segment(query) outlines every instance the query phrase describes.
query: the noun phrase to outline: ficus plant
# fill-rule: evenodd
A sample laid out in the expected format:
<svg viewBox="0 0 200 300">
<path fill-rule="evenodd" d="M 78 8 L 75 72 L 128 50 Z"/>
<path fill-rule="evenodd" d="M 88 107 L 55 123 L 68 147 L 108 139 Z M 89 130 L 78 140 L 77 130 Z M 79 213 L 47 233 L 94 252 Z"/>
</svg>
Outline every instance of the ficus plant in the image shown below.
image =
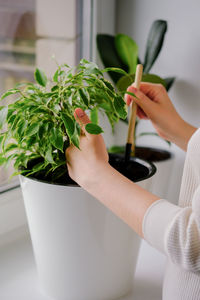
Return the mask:
<svg viewBox="0 0 200 300">
<path fill-rule="evenodd" d="M 74 116 L 74 111 L 77 106 L 90 113 L 91 123 L 86 125 L 85 129 L 92 134 L 99 134 L 104 131 L 98 124 L 98 113 L 106 115 L 112 127 L 120 119 L 125 119 L 127 116 L 126 106 L 121 93 L 116 92 L 112 84 L 104 78 L 104 73 L 108 71 L 117 72 L 126 75 L 126 72 L 117 68 L 109 68 L 100 70 L 95 63 L 82 59 L 76 68 L 71 68 L 65 64 L 58 67 L 52 79 L 48 80 L 44 72 L 36 68 L 35 75 L 36 84 L 31 82 L 18 84 L 13 88 L 4 93 L 1 97 L 1 101 L 11 95 L 16 95 L 16 100 L 10 104 L 0 106 L 0 127 L 1 131 L 0 136 L 0 165 L 9 165 L 14 159 L 14 165 L 16 172 L 12 175 L 21 174 L 28 176 L 33 175 L 37 178 L 46 178 L 50 181 L 55 181 L 60 177 L 67 173 L 65 153 L 65 149 L 71 144 L 79 148 L 79 141 L 81 129 Z"/>
<path fill-rule="evenodd" d="M 134 82 L 135 76 L 136 65 L 139 63 L 143 64 L 143 72 L 142 81 L 147 82 L 155 83 L 159 83 L 163 85 L 168 91 L 175 81 L 175 77 L 171 77 L 163 78 L 155 74 L 150 73 L 151 69 L 156 61 L 158 57 L 163 46 L 164 41 L 167 28 L 167 22 L 164 20 L 155 20 L 150 29 L 147 40 L 145 52 L 144 59 L 142 60 L 139 54 L 139 49 L 137 43 L 130 36 L 123 34 L 118 34 L 114 36 L 105 34 L 97 34 L 97 45 L 100 56 L 103 63 L 105 67 L 115 67 L 120 68 L 127 72 L 127 75 L 122 74 L 113 72 L 110 70 L 109 74 L 111 78 L 116 86 L 120 91 L 124 91 Z M 151 133 L 147 132 L 148 133 L 143 132 L 137 137 L 151 134 L 158 136 L 155 132 Z M 118 151 L 120 148 L 115 147 L 111 149 Z M 135 130 L 135 140 L 137 135 L 137 130 Z M 137 118 L 136 129 L 139 120 Z"/>
</svg>

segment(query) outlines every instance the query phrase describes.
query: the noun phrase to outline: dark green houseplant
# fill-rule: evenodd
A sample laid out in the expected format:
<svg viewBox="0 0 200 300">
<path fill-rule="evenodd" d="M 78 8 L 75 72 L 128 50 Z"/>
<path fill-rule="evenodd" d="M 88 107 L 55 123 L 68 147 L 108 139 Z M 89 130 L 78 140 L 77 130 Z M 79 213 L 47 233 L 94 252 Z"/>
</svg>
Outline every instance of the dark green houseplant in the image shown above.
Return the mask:
<svg viewBox="0 0 200 300">
<path fill-rule="evenodd" d="M 144 70 L 143 74 L 142 81 L 162 84 L 168 91 L 175 81 L 175 77 L 160 78 L 160 76 L 149 73 L 152 67 L 156 61 L 162 48 L 165 36 L 167 29 L 167 22 L 163 20 L 157 20 L 153 22 L 150 30 L 147 41 L 146 46 L 145 56 L 143 62 L 139 56 L 137 43 L 130 37 L 126 35 L 122 34 L 118 34 L 115 36 L 104 34 L 97 34 L 97 45 L 99 52 L 100 56 L 105 67 L 116 67 L 121 68 L 128 73 L 128 75 L 124 75 L 110 71 L 109 74 L 119 91 L 123 92 L 134 82 L 136 65 L 139 63 L 143 63 Z M 111 152 L 124 152 L 124 147 L 119 146 L 115 146 L 110 149 Z M 142 135 L 147 135 L 152 134 L 157 136 L 157 133 L 141 133 L 138 137 Z M 137 155 L 143 155 L 145 151 L 136 151 Z M 148 154 L 144 157 L 147 158 L 153 156 Z M 136 123 L 136 127 L 137 129 L 138 119 Z M 135 130 L 136 135 L 137 137 L 137 130 Z"/>
</svg>

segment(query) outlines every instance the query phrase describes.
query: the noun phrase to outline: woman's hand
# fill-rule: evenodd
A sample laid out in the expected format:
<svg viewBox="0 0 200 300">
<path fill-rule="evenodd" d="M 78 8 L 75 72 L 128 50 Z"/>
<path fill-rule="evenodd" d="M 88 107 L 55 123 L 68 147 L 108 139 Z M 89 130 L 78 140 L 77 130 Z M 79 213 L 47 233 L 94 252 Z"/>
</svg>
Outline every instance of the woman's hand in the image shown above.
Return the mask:
<svg viewBox="0 0 200 300">
<path fill-rule="evenodd" d="M 97 135 L 89 134 L 85 129 L 86 124 L 90 123 L 89 119 L 85 112 L 82 109 L 78 108 L 75 111 L 74 115 L 76 119 L 79 123 L 81 127 L 82 133 L 83 133 L 80 138 L 80 150 L 72 145 L 66 149 L 66 156 L 68 169 L 70 177 L 80 185 L 86 188 L 91 184 L 95 184 L 98 180 L 98 175 L 99 177 L 101 173 L 108 165 L 108 155 L 104 141 L 102 135 Z"/>
<path fill-rule="evenodd" d="M 131 96 L 126 93 L 125 99 L 128 106 L 133 100 L 138 105 L 137 114 L 139 118 L 146 119 L 150 119 L 158 134 L 163 138 L 169 141 L 176 143 L 180 147 L 185 150 L 187 149 L 187 145 L 190 138 L 196 129 L 196 128 L 185 122 L 180 116 L 177 112 L 170 99 L 167 93 L 165 88 L 160 84 L 156 84 L 142 82 L 140 86 L 140 90 L 136 89 L 134 86 L 130 86 L 126 91 L 133 92 L 137 98 Z"/>
</svg>

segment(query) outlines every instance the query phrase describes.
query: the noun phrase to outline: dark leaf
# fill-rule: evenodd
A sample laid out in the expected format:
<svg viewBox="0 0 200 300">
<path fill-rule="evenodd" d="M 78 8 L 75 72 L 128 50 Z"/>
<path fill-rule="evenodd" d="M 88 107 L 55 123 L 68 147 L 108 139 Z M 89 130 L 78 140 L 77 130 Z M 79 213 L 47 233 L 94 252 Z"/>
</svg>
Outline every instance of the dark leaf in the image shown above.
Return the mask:
<svg viewBox="0 0 200 300">
<path fill-rule="evenodd" d="M 126 106 L 125 102 L 122 97 L 116 97 L 114 100 L 114 105 L 116 112 L 120 118 L 125 119 L 127 117 L 127 113 Z"/>
<path fill-rule="evenodd" d="M 117 87 L 119 90 L 124 92 L 134 81 L 135 80 L 135 76 L 134 74 L 130 74 L 132 75 L 124 76 L 118 81 L 117 86 Z M 142 79 L 143 82 L 147 82 L 163 84 L 164 88 L 166 83 L 164 79 L 156 75 L 152 74 L 143 74 Z"/>
<path fill-rule="evenodd" d="M 106 68 L 109 67 L 113 67 L 122 69 L 126 71 L 128 71 L 128 66 L 124 65 L 124 64 L 117 53 L 115 46 L 115 37 L 110 35 L 104 34 L 98 34 L 97 37 L 97 45 L 100 56 L 103 63 Z M 109 74 L 112 79 L 115 83 L 121 78 L 121 74 L 119 74 L 115 72 L 109 72 Z"/>
<path fill-rule="evenodd" d="M 88 133 L 93 134 L 99 134 L 103 132 L 102 128 L 96 124 L 91 123 L 87 123 L 89 124 L 86 124 L 85 128 Z"/>
<path fill-rule="evenodd" d="M 67 114 L 63 113 L 62 112 L 61 117 L 64 123 L 66 131 L 70 139 L 71 139 L 74 133 L 75 129 L 75 121 L 70 118 Z"/>
<path fill-rule="evenodd" d="M 51 146 L 49 146 L 45 154 L 45 158 L 49 163 L 54 164 L 55 163 L 53 159 L 52 153 L 52 149 Z"/>
<path fill-rule="evenodd" d="M 41 70 L 37 68 L 36 69 L 34 75 L 35 79 L 39 85 L 43 86 L 44 87 L 46 86 L 47 82 L 47 78 L 44 72 Z"/>
<path fill-rule="evenodd" d="M 31 136 L 37 133 L 39 129 L 39 123 L 34 123 L 30 125 L 27 129 L 25 134 L 27 135 L 25 136 Z"/>
<path fill-rule="evenodd" d="M 9 143 L 6 147 L 4 151 L 4 153 L 7 153 L 19 147 L 17 144 L 13 143 Z"/>
<path fill-rule="evenodd" d="M 85 88 L 81 88 L 80 90 L 79 88 L 79 94 L 85 105 L 88 107 L 89 103 L 89 95 L 86 89 Z"/>
<path fill-rule="evenodd" d="M 169 90 L 172 86 L 173 85 L 176 78 L 174 77 L 167 77 L 169 78 L 164 78 L 166 85 L 166 90 L 169 91 Z"/>
<path fill-rule="evenodd" d="M 151 27 L 148 37 L 146 48 L 145 58 L 144 65 L 144 73 L 148 73 L 153 65 L 159 54 L 162 48 L 163 43 L 166 31 L 167 31 L 167 22 L 163 20 L 157 20 L 155 21 L 154 21 Z"/>
<path fill-rule="evenodd" d="M 59 129 L 55 127 L 56 128 L 52 128 L 50 135 L 50 140 L 52 144 L 56 149 L 61 149 L 59 150 L 63 151 L 63 137 Z"/>
</svg>

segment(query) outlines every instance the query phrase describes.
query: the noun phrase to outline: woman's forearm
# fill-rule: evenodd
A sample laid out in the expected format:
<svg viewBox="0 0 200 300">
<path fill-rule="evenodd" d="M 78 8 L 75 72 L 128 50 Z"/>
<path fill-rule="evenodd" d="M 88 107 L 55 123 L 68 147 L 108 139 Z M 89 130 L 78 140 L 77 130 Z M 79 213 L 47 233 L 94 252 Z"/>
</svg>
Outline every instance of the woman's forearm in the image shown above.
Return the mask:
<svg viewBox="0 0 200 300">
<path fill-rule="evenodd" d="M 89 181 L 87 180 L 85 184 L 82 184 L 83 188 L 85 189 L 107 207 L 115 214 L 120 218 L 142 237 L 143 237 L 142 228 L 143 218 L 147 210 L 151 204 L 160 198 L 156 196 L 142 188 L 125 177 L 118 172 L 108 164 L 104 164 L 99 171 L 96 177 Z"/>
</svg>

